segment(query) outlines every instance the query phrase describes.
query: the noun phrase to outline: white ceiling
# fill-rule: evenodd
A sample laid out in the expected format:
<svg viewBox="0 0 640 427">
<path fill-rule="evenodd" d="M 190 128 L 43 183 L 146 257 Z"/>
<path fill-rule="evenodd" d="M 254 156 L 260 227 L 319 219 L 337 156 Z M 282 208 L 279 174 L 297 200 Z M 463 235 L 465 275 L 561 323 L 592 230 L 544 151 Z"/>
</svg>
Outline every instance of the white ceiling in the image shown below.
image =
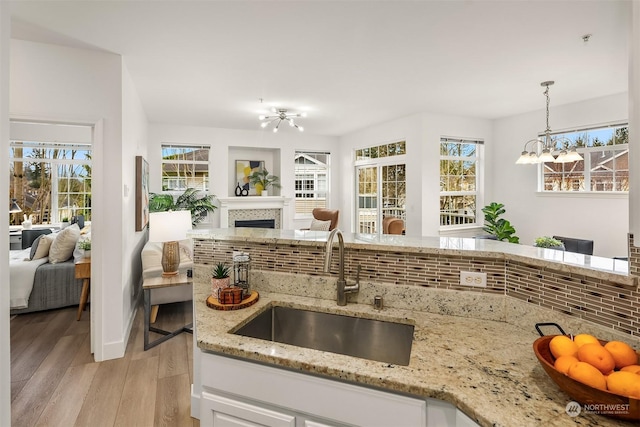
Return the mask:
<svg viewBox="0 0 640 427">
<path fill-rule="evenodd" d="M 12 4 L 12 37 L 75 46 L 121 54 L 137 88 L 150 122 L 260 130 L 257 116 L 273 105 L 308 112 L 308 117 L 299 121 L 310 134 L 341 135 L 378 123 L 421 112 L 432 112 L 493 119 L 545 108 L 540 81 L 556 80 L 550 91 L 553 106 L 627 91 L 629 1 L 499 1 L 495 0 L 437 1 L 162 1 L 17 1 Z M 587 44 L 582 41 L 583 34 L 594 34 Z"/>
</svg>

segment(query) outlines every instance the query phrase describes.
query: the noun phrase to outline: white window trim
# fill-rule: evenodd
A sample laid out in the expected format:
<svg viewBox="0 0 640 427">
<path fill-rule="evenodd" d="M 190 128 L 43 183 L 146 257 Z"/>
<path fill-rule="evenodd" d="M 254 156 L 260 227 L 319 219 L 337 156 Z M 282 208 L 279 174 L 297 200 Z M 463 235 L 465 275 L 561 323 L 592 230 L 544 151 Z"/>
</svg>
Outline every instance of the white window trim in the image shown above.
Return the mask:
<svg viewBox="0 0 640 427">
<path fill-rule="evenodd" d="M 208 187 L 206 190 L 200 189 L 197 190 L 208 196 L 211 192 L 211 178 L 210 163 L 211 145 L 193 144 L 184 143 L 186 144 L 171 143 L 166 142 L 161 143 L 160 152 L 161 174 L 160 181 L 162 189 L 164 182 L 164 177 L 163 173 L 164 169 L 164 164 L 186 164 L 193 165 L 198 164 L 207 165 L 207 177 Z M 209 150 L 209 160 L 205 161 L 195 161 L 177 160 L 165 161 L 162 154 L 162 150 L 166 148 L 181 148 L 204 149 Z M 184 193 L 185 190 L 161 190 L 158 194 L 170 194 L 174 196 L 178 196 Z"/>
<path fill-rule="evenodd" d="M 327 154 L 327 162 L 325 163 L 326 169 L 325 173 L 326 179 L 326 188 L 325 207 L 330 210 L 331 206 L 331 170 L 332 154 L 330 151 L 320 150 L 309 150 L 299 149 L 294 151 L 294 193 L 293 200 L 295 204 L 298 200 L 296 197 L 295 183 L 297 179 L 296 172 L 295 155 L 300 154 L 302 155 L 307 154 Z M 294 209 L 294 220 L 301 219 L 312 219 L 313 217 L 312 213 L 296 213 Z M 317 182 L 318 173 L 317 172 L 311 172 L 314 176 L 314 182 Z M 316 193 L 321 190 L 314 190 L 314 193 Z"/>
<path fill-rule="evenodd" d="M 455 137 L 441 136 L 438 142 L 438 150 L 443 139 L 462 141 L 472 143 L 476 143 L 476 153 L 475 157 L 476 165 L 476 192 L 460 191 L 440 191 L 438 196 L 447 195 L 464 195 L 475 194 L 476 198 L 476 218 L 474 223 L 470 224 L 448 225 L 439 225 L 439 231 L 444 233 L 457 230 L 461 230 L 476 229 L 484 227 L 482 208 L 485 206 L 484 201 L 484 151 L 485 141 L 481 138 L 473 138 Z M 471 159 L 470 157 L 452 156 L 439 156 L 438 163 L 443 159 L 450 160 L 450 159 L 457 160 Z M 438 217 L 441 215 L 439 211 Z"/>
</svg>

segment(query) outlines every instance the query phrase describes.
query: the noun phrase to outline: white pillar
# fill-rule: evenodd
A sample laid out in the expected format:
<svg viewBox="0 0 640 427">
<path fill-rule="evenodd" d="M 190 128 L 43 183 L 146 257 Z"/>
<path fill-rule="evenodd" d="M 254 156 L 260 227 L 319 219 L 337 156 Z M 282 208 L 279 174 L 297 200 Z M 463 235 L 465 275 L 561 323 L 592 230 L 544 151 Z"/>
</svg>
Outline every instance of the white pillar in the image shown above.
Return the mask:
<svg viewBox="0 0 640 427">
<path fill-rule="evenodd" d="M 2 209 L 0 209 L 0 222 L 2 229 L 0 233 L 0 282 L 6 286 L 0 286 L 0 425 L 8 427 L 11 423 L 11 401 L 10 346 L 10 338 L 9 277 L 9 236 L 8 229 L 9 219 L 6 207 L 9 200 L 9 175 L 5 173 L 0 176 L 0 197 Z M 9 165 L 9 98 L 10 32 L 10 15 L 8 5 L 4 2 L 0 2 L 0 164 Z"/>
</svg>

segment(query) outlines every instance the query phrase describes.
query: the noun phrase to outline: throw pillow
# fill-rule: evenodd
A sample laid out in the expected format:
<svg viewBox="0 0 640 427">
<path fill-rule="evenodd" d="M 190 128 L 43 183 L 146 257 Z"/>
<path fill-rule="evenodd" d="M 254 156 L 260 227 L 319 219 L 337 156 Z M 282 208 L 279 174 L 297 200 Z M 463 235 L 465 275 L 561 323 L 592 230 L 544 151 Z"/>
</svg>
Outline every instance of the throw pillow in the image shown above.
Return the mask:
<svg viewBox="0 0 640 427">
<path fill-rule="evenodd" d="M 54 235 L 41 235 L 36 238 L 32 244 L 30 252 L 30 260 L 35 260 L 43 258 L 48 256 L 51 245 L 54 239 Z"/>
<path fill-rule="evenodd" d="M 314 218 L 313 218 L 311 223 L 310 230 L 323 231 L 329 231 L 331 223 L 331 221 L 330 220 L 324 221 L 318 220 Z"/>
<path fill-rule="evenodd" d="M 80 236 L 80 231 L 77 224 L 70 225 L 56 235 L 49 251 L 49 262 L 52 264 L 64 262 L 68 260 L 72 257 L 75 246 Z"/>
</svg>

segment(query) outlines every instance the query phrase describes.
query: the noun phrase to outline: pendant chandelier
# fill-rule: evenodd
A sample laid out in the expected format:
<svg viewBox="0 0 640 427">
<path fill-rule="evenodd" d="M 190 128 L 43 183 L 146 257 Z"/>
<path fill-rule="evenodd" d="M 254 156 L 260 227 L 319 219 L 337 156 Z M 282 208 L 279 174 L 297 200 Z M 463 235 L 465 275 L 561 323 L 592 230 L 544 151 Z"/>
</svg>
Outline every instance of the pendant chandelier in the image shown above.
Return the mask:
<svg viewBox="0 0 640 427">
<path fill-rule="evenodd" d="M 549 93 L 549 86 L 553 85 L 555 81 L 545 81 L 540 84 L 546 88 L 544 92 L 546 99 L 546 129 L 543 137 L 541 137 L 527 141 L 524 145 L 524 149 L 519 158 L 517 159 L 516 164 L 535 164 L 548 162 L 561 163 L 565 163 L 583 160 L 582 156 L 576 151 L 576 147 L 574 143 L 566 137 L 558 136 L 552 137 L 549 122 L 549 106 L 550 102 Z M 559 144 L 561 148 L 555 158 L 553 154 Z"/>
<path fill-rule="evenodd" d="M 281 109 L 275 109 L 275 108 L 271 110 L 276 114 L 267 116 L 263 115 L 259 115 L 259 120 L 264 121 L 260 124 L 262 128 L 265 128 L 271 124 L 275 124 L 273 131 L 274 133 L 278 132 L 279 127 L 282 122 L 288 123 L 289 126 L 297 128 L 301 133 L 305 129 L 294 122 L 294 118 L 302 117 L 306 117 L 306 113 L 289 113 L 287 109 L 279 108 Z"/>
</svg>

